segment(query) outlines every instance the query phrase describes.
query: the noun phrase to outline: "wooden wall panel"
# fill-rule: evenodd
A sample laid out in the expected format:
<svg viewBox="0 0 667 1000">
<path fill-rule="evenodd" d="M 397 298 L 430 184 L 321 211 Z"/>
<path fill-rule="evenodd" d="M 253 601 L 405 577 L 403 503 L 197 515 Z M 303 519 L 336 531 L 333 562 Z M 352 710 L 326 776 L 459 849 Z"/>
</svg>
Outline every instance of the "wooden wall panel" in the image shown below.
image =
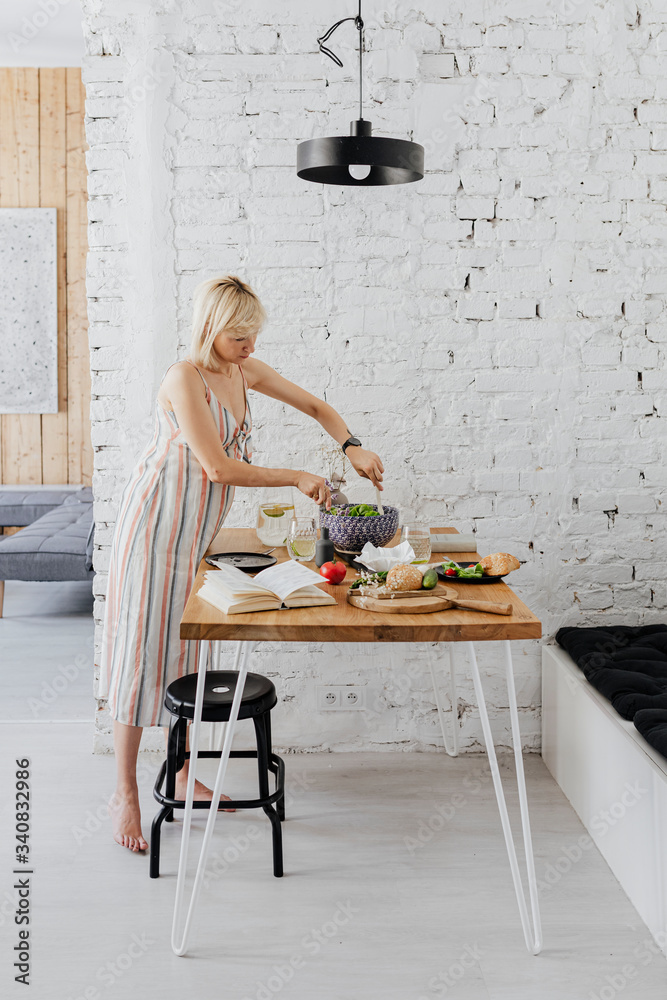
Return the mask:
<svg viewBox="0 0 667 1000">
<path fill-rule="evenodd" d="M 86 216 L 86 183 L 84 117 L 84 92 L 79 68 L 0 68 L 0 207 L 53 207 L 57 208 L 58 260 L 58 414 L 3 414 L 0 418 L 0 482 L 18 484 L 51 483 L 91 483 L 92 474 L 92 449 L 90 443 L 90 373 L 85 296 Z"/>
<path fill-rule="evenodd" d="M 69 394 L 68 417 L 68 481 L 90 484 L 93 470 L 93 455 L 90 439 L 90 357 L 88 337 L 87 306 L 85 281 L 87 245 L 87 174 L 85 160 L 86 145 L 84 127 L 85 92 L 78 69 L 68 68 L 66 93 L 67 149 L 67 363 Z"/>
</svg>

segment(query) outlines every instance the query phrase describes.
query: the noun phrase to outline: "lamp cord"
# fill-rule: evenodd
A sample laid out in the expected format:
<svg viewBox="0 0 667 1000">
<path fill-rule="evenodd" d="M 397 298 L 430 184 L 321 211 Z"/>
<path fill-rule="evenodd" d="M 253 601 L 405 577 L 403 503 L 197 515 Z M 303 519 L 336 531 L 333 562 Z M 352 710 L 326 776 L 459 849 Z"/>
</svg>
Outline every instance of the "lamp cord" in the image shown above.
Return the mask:
<svg viewBox="0 0 667 1000">
<path fill-rule="evenodd" d="M 362 108 L 363 100 L 362 80 L 363 56 L 363 32 L 364 24 L 361 12 L 361 0 L 359 0 L 358 11 L 358 15 L 341 19 L 328 29 L 323 36 L 316 38 L 321 51 L 332 59 L 338 66 L 343 67 L 343 63 L 337 55 L 324 44 L 337 28 L 343 23 L 347 21 L 354 21 L 359 33 L 359 120 L 363 119 L 363 112 Z"/>
</svg>

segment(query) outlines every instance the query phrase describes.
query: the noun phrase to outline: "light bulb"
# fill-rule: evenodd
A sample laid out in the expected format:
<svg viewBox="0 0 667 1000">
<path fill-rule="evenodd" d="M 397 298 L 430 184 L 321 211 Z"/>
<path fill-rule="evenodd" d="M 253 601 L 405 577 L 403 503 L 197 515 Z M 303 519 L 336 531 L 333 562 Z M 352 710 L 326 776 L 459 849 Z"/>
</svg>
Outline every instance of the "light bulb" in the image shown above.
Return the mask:
<svg viewBox="0 0 667 1000">
<path fill-rule="evenodd" d="M 363 164 L 349 164 L 348 167 L 349 173 L 351 177 L 357 180 L 364 180 L 369 176 L 371 169 L 371 165 Z"/>
</svg>

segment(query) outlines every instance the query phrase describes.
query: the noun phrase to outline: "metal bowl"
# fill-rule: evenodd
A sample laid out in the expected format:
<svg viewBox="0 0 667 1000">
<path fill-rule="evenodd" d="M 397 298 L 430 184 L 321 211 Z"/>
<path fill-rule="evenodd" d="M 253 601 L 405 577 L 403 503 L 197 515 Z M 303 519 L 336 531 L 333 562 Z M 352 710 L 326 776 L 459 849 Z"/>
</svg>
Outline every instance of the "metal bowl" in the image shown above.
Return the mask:
<svg viewBox="0 0 667 1000">
<path fill-rule="evenodd" d="M 399 513 L 397 508 L 383 505 L 385 514 L 374 516 L 346 516 L 344 512 L 358 504 L 349 503 L 338 507 L 343 513 L 336 515 L 320 510 L 320 527 L 326 526 L 329 530 L 329 536 L 337 549 L 350 553 L 360 553 L 367 541 L 378 547 L 382 547 L 393 538 L 398 527 Z M 377 510 L 377 506 L 370 504 L 372 508 Z"/>
</svg>

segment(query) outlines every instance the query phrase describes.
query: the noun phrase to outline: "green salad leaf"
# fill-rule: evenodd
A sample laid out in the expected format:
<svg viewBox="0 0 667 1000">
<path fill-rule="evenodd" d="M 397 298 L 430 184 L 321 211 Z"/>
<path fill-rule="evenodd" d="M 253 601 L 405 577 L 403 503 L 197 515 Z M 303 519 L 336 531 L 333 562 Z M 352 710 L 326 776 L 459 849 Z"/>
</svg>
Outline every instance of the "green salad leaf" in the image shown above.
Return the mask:
<svg viewBox="0 0 667 1000">
<path fill-rule="evenodd" d="M 483 568 L 480 562 L 476 564 L 476 565 L 464 568 L 459 566 L 457 563 L 451 560 L 445 560 L 442 564 L 444 570 L 451 568 L 455 570 L 457 578 L 477 578 L 483 576 Z"/>
<path fill-rule="evenodd" d="M 368 517 L 373 516 L 380 516 L 379 511 L 367 504 L 359 504 L 350 507 L 347 511 L 339 507 L 332 507 L 329 512 L 331 514 L 343 516 L 364 516 Z"/>
</svg>

